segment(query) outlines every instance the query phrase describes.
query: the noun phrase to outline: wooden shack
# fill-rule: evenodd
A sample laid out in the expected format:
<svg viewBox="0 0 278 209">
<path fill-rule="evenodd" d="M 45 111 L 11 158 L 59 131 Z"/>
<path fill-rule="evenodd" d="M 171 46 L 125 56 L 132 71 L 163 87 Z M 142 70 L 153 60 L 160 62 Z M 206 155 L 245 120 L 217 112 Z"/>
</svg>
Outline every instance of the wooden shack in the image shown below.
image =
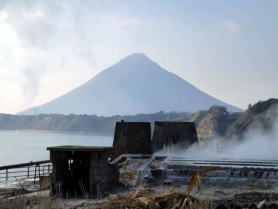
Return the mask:
<svg viewBox="0 0 278 209">
<path fill-rule="evenodd" d="M 114 159 L 121 155 L 122 154 L 152 154 L 151 133 L 151 124 L 148 122 L 126 122 L 122 121 L 116 123 L 113 145 L 114 149 L 112 157 Z"/>
<path fill-rule="evenodd" d="M 95 197 L 103 197 L 105 194 L 110 192 L 117 187 L 119 175 L 118 170 L 115 165 L 111 165 L 109 162 L 109 158 L 111 157 L 112 147 L 76 146 L 57 146 L 47 148 L 50 152 L 50 157 L 53 167 L 51 190 L 51 194 L 54 196 L 63 198 L 68 197 L 76 197 L 80 196 Z"/>
<path fill-rule="evenodd" d="M 155 124 L 152 141 L 153 146 L 153 150 L 154 152 L 172 147 L 175 145 L 179 147 L 180 148 L 186 148 L 190 145 L 194 143 L 198 142 L 197 133 L 195 125 L 195 123 L 191 122 L 166 122 L 156 121 Z"/>
</svg>

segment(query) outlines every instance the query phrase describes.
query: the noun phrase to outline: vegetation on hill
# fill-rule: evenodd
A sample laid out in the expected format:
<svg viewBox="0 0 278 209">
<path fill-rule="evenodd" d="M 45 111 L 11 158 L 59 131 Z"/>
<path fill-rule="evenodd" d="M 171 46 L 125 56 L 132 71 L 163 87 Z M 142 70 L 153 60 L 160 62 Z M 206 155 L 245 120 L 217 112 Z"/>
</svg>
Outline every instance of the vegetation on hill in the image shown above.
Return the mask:
<svg viewBox="0 0 278 209">
<path fill-rule="evenodd" d="M 113 135 L 116 122 L 121 120 L 128 121 L 149 122 L 160 121 L 187 121 L 191 114 L 185 112 L 179 113 L 173 112 L 165 113 L 161 111 L 156 113 L 148 114 L 141 114 L 126 116 L 122 116 L 118 115 L 109 117 L 101 117 L 94 115 L 72 115 L 51 114 L 29 115 L 16 115 L 0 114 L 0 130 L 33 130 L 54 131 L 77 132 L 89 132 L 101 134 L 106 134 Z"/>
<path fill-rule="evenodd" d="M 271 99 L 264 101 L 260 101 L 252 106 L 251 106 L 230 126 L 225 135 L 227 139 L 235 137 L 238 138 L 242 138 L 246 132 L 252 129 L 261 130 L 259 131 L 266 132 L 272 130 L 278 118 L 278 99 Z"/>
<path fill-rule="evenodd" d="M 226 109 L 225 107 L 216 106 L 212 106 L 209 110 L 205 111 L 200 111 L 196 113 L 195 112 L 189 120 L 195 122 L 197 129 L 198 138 L 201 140 L 204 139 L 210 139 L 216 137 L 220 137 L 224 136 L 227 130 L 235 120 L 239 117 L 241 113 L 229 113 Z"/>
<path fill-rule="evenodd" d="M 93 133 L 113 135 L 116 122 L 122 120 L 126 121 L 149 122 L 153 125 L 154 121 L 190 121 L 195 122 L 197 129 L 198 136 L 200 140 L 221 137 L 229 138 L 236 137 L 241 138 L 246 132 L 252 128 L 259 128 L 263 131 L 267 131 L 272 130 L 275 120 L 278 115 L 278 99 L 270 99 L 266 101 L 260 101 L 254 105 L 249 107 L 244 113 L 229 113 L 225 107 L 217 106 L 213 106 L 207 110 L 204 110 L 193 113 L 181 112 L 160 112 L 149 114 L 142 114 L 123 116 L 117 115 L 109 117 L 105 117 L 93 115 L 73 115 L 51 114 L 29 115 L 16 115 L 0 114 L 0 130 L 34 130 L 55 131 L 78 132 L 89 132 Z"/>
</svg>

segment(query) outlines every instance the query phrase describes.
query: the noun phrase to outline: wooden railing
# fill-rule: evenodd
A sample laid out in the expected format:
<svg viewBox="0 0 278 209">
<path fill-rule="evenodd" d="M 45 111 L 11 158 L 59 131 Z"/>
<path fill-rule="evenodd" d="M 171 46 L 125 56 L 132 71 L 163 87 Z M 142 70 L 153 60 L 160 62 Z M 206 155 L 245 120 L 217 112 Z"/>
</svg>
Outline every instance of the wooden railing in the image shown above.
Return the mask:
<svg viewBox="0 0 278 209">
<path fill-rule="evenodd" d="M 17 164 L 4 166 L 0 167 L 0 182 L 3 182 L 11 180 L 22 179 L 33 178 L 35 183 L 35 179 L 38 178 L 43 175 L 47 175 L 52 172 L 52 165 L 50 160 L 46 160 L 44 161 L 39 161 L 27 163 Z"/>
</svg>

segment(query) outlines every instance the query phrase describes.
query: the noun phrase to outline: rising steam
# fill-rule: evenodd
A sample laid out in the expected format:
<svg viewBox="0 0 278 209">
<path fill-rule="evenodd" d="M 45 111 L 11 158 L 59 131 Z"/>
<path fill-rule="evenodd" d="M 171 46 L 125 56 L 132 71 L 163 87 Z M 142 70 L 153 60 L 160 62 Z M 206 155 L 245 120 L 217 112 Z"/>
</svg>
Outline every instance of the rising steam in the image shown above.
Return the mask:
<svg viewBox="0 0 278 209">
<path fill-rule="evenodd" d="M 222 159 L 253 160 L 278 160 L 278 154 L 277 150 L 278 146 L 278 121 L 277 119 L 273 121 L 273 128 L 269 131 L 265 131 L 261 128 L 252 128 L 245 134 L 243 138 L 239 139 L 235 137 L 231 139 L 224 139 L 220 137 L 205 141 L 200 142 L 200 144 L 195 144 L 190 147 L 186 150 L 182 150 L 178 147 L 174 147 L 160 152 L 157 154 L 165 154 L 169 156 L 178 157 L 184 157 L 190 159 Z"/>
</svg>

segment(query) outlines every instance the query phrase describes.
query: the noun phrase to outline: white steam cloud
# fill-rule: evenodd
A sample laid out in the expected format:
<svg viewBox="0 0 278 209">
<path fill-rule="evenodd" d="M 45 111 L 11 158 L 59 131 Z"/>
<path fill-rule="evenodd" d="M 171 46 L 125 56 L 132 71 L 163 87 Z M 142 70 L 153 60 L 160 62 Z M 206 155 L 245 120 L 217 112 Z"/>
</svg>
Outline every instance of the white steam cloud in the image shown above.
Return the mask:
<svg viewBox="0 0 278 209">
<path fill-rule="evenodd" d="M 162 151 L 157 154 L 162 154 L 174 157 L 183 157 L 189 159 L 216 159 L 223 160 L 227 159 L 246 160 L 278 160 L 278 121 L 277 119 L 273 121 L 273 128 L 269 131 L 264 131 L 260 128 L 256 128 L 251 129 L 246 133 L 242 139 L 238 139 L 234 138 L 225 140 L 220 138 L 216 138 L 211 140 L 208 140 L 199 144 L 195 144 L 190 147 L 186 150 L 182 150 L 176 147 L 171 148 L 165 151 Z"/>
</svg>

